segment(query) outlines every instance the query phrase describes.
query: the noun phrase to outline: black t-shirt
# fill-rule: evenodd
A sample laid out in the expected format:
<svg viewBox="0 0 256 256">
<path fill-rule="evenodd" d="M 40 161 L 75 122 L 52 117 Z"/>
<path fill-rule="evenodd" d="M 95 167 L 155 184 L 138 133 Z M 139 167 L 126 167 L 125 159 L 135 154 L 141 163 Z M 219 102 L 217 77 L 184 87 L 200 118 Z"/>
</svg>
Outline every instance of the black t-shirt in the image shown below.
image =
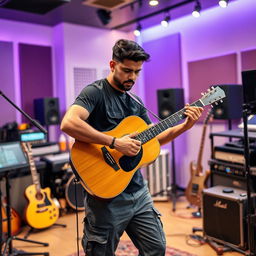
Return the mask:
<svg viewBox="0 0 256 256">
<path fill-rule="evenodd" d="M 74 104 L 79 105 L 87 109 L 90 114 L 87 121 L 91 126 L 100 131 L 107 131 L 111 130 L 117 126 L 125 117 L 133 115 L 139 116 L 141 118 L 148 124 L 152 123 L 151 122 L 147 114 L 145 109 L 133 99 L 126 93 L 123 93 L 115 89 L 108 83 L 107 79 L 102 79 L 95 82 L 85 87 L 75 101 Z M 143 185 L 143 178 L 139 169 L 135 173 L 131 181 L 125 190 L 125 192 L 130 193 L 135 192 L 140 189 Z M 142 103 L 139 97 L 135 96 L 138 100 Z"/>
</svg>

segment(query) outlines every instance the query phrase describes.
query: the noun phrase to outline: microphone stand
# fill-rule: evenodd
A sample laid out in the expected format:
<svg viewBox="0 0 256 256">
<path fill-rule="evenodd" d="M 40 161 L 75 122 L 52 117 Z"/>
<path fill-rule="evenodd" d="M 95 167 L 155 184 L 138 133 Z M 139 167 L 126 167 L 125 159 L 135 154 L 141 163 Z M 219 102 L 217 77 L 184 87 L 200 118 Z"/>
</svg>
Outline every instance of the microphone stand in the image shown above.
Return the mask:
<svg viewBox="0 0 256 256">
<path fill-rule="evenodd" d="M 255 239 L 254 226 L 256 222 L 255 221 L 255 214 L 252 200 L 251 191 L 251 176 L 250 163 L 249 142 L 247 123 L 247 120 L 248 116 L 256 112 L 256 106 L 255 102 L 252 102 L 247 104 L 243 104 L 243 113 L 244 135 L 244 149 L 245 167 L 245 171 L 247 186 L 247 216 L 248 234 L 248 238 L 249 256 L 253 256 L 256 255 L 255 246 Z"/>
<path fill-rule="evenodd" d="M 10 187 L 8 175 L 8 170 L 5 175 L 6 181 L 6 199 L 7 203 L 6 206 L 7 224 L 8 230 L 7 235 L 7 239 L 6 243 L 5 248 L 2 255 L 5 255 L 6 250 L 9 244 L 9 248 L 8 255 L 12 255 L 12 240 L 17 240 L 38 244 L 45 246 L 47 246 L 50 244 L 20 238 L 11 235 L 11 217 L 10 196 Z M 0 95 L 22 114 L 36 127 L 45 134 L 47 134 L 47 130 L 39 124 L 36 120 L 32 118 L 7 97 L 2 91 L 0 91 Z M 47 252 L 37 253 L 15 252 L 15 255 L 49 255 L 49 253 Z M 1 245 L 0 248 L 0 252 L 1 254 L 2 246 L 2 241 L 0 241 Z M 0 215 L 0 220 L 2 224 L 2 215 Z M 0 231 L 2 234 L 2 225 L 0 225 L 1 230 Z M 1 197 L 1 192 L 0 195 Z"/>
</svg>

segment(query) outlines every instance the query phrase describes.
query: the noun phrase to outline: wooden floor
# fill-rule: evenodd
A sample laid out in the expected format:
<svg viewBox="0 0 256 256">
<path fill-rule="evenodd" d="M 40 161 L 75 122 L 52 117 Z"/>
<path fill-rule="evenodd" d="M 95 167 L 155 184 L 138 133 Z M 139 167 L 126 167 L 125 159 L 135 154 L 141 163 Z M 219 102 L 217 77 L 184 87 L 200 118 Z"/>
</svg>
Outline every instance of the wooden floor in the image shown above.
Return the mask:
<svg viewBox="0 0 256 256">
<path fill-rule="evenodd" d="M 188 235 L 192 233 L 192 227 L 202 227 L 202 218 L 191 218 L 191 213 L 196 209 L 187 209 L 187 203 L 185 199 L 181 197 L 176 204 L 176 213 L 172 211 L 172 202 L 155 202 L 155 205 L 162 214 L 162 219 L 164 226 L 165 234 L 166 232 L 167 245 L 201 256 L 213 256 L 218 254 L 207 244 L 198 246 L 192 241 L 187 241 Z M 66 228 L 58 226 L 53 226 L 45 230 L 33 233 L 28 237 L 29 239 L 49 243 L 49 247 L 44 247 L 28 243 L 17 241 L 13 241 L 14 248 L 28 252 L 49 252 L 51 256 L 66 256 L 76 251 L 76 218 L 74 213 L 69 213 L 59 219 L 57 223 L 67 224 Z M 82 223 L 84 212 L 79 212 L 79 228 L 80 238 L 82 235 L 82 231 L 83 227 Z M 242 254 L 235 252 L 225 252 L 224 256 L 237 256 Z M 27 228 L 24 228 L 22 233 L 17 236 L 22 238 L 27 231 Z M 129 239 L 125 233 L 121 239 L 125 240 Z M 193 244 L 189 246 L 188 242 L 192 242 Z"/>
</svg>

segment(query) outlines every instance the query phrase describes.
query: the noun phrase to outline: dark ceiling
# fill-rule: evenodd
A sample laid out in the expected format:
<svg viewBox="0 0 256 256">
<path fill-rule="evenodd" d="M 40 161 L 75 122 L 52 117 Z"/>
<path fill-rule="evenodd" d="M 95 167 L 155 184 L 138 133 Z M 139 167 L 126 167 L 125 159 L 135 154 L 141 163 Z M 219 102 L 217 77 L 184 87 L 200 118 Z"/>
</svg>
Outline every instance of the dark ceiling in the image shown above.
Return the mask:
<svg viewBox="0 0 256 256">
<path fill-rule="evenodd" d="M 195 0 L 159 0 L 160 4 L 156 7 L 152 7 L 148 5 L 148 0 L 137 0 L 133 1 L 133 5 L 129 4 L 123 7 L 112 10 L 110 22 L 105 26 L 97 13 L 98 8 L 93 7 L 82 4 L 82 0 L 5 0 L 0 0 L 0 19 L 5 19 L 40 24 L 50 26 L 54 26 L 63 22 L 109 29 L 117 27 L 122 30 L 129 31 L 135 27 L 136 23 L 136 19 L 142 19 L 140 22 L 143 27 L 149 27 L 158 24 L 164 16 L 164 12 L 162 10 L 170 9 L 169 13 L 172 19 L 177 18 L 181 16 L 190 14 L 193 9 L 195 4 Z M 218 5 L 218 0 L 200 0 L 202 7 L 202 11 L 208 8 L 213 7 Z M 34 1 L 32 8 L 30 3 Z M 157 15 L 150 15 L 153 13 L 159 14 Z M 132 23 L 126 26 L 121 25 Z M 27 1 L 27 5 L 23 5 Z"/>
</svg>

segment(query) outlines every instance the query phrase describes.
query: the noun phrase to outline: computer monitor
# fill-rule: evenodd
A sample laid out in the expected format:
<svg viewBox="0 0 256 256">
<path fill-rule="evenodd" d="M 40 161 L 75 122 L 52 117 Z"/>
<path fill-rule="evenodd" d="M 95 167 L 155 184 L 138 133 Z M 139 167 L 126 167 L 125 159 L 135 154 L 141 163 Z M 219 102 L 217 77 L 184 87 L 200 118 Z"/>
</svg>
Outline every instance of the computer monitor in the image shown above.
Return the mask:
<svg viewBox="0 0 256 256">
<path fill-rule="evenodd" d="M 16 142 L 10 142 L 0 143 L 0 172 L 4 172 L 10 170 L 26 166 L 28 166 L 28 161 L 22 149 L 20 142 L 14 141 Z"/>
</svg>

